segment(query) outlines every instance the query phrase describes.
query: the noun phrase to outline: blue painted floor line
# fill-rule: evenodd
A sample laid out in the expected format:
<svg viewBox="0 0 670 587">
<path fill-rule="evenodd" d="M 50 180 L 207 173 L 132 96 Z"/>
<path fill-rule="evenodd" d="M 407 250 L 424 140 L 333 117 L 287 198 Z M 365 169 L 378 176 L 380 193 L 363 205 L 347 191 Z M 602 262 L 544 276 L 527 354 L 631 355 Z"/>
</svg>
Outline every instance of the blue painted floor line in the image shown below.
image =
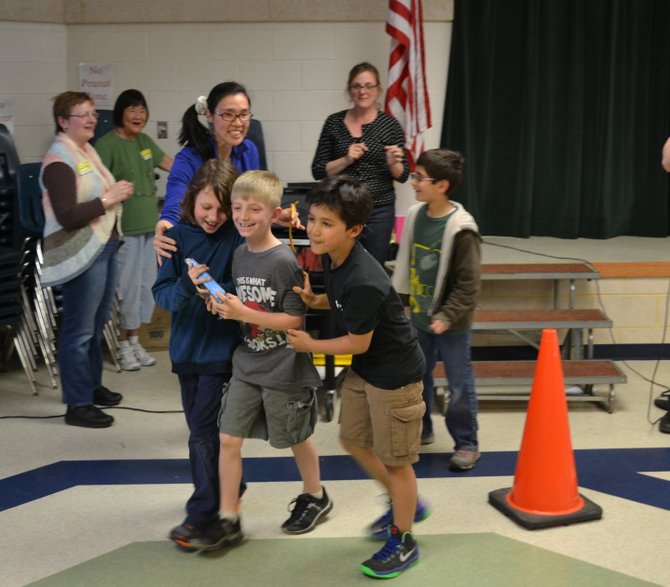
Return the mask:
<svg viewBox="0 0 670 587">
<path fill-rule="evenodd" d="M 115 460 L 61 461 L 0 480 L 0 512 L 76 486 L 94 485 L 170 484 L 191 482 L 189 465 L 187 459 L 148 459 L 144 460 Z M 579 486 L 644 504 L 670 510 L 670 482 L 644 475 L 645 472 L 670 471 L 670 448 L 647 448 L 643 449 L 604 449 L 578 450 L 574 452 Z M 461 473 L 448 471 L 448 461 L 451 453 L 424 453 L 415 467 L 417 478 L 440 478 L 510 476 L 515 474 L 517 451 L 500 452 L 485 452 L 474 470 Z M 293 457 L 257 457 L 244 459 L 244 474 L 247 482 L 282 482 L 300 480 Z M 323 480 L 359 480 L 367 477 L 348 455 L 321 456 L 321 472 Z"/>
</svg>

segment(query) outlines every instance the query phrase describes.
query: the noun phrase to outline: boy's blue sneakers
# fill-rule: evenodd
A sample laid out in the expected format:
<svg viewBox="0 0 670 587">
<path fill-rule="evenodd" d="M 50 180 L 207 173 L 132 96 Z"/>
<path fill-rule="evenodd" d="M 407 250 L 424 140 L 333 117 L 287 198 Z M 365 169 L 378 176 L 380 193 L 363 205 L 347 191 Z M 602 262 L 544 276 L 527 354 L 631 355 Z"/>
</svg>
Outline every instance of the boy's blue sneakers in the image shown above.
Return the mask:
<svg viewBox="0 0 670 587">
<path fill-rule="evenodd" d="M 389 531 L 386 544 L 369 559 L 359 565 L 360 570 L 365 574 L 372 577 L 386 579 L 395 577 L 408 568 L 418 563 L 419 557 L 418 545 L 410 531 L 402 534 L 396 526 L 392 525 Z"/>
<path fill-rule="evenodd" d="M 393 510 L 389 501 L 389 509 L 369 526 L 368 530 L 371 537 L 378 539 L 386 539 L 388 535 L 393 522 Z M 428 518 L 432 512 L 430 504 L 419 497 L 417 501 L 417 506 L 414 521 L 415 523 L 420 522 Z"/>
</svg>

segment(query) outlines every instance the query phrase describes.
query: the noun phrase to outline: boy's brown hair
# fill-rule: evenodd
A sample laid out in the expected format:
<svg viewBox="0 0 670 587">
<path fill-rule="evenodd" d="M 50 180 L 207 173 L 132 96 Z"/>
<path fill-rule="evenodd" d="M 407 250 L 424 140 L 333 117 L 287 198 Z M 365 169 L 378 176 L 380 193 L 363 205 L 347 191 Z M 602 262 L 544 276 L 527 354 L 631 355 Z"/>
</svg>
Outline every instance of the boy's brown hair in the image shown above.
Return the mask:
<svg viewBox="0 0 670 587">
<path fill-rule="evenodd" d="M 196 196 L 205 188 L 210 188 L 221 205 L 227 217 L 231 218 L 231 201 L 230 196 L 234 182 L 237 178 L 237 170 L 232 164 L 216 159 L 210 159 L 199 168 L 189 185 L 181 204 L 181 216 L 184 221 L 193 225 L 197 225 L 194 213 Z"/>
<path fill-rule="evenodd" d="M 417 160 L 415 164 L 424 167 L 429 177 L 435 180 L 446 180 L 450 183 L 445 195 L 450 196 L 460 186 L 463 177 L 465 160 L 462 154 L 458 152 L 445 149 L 431 149 L 422 153 Z"/>
</svg>

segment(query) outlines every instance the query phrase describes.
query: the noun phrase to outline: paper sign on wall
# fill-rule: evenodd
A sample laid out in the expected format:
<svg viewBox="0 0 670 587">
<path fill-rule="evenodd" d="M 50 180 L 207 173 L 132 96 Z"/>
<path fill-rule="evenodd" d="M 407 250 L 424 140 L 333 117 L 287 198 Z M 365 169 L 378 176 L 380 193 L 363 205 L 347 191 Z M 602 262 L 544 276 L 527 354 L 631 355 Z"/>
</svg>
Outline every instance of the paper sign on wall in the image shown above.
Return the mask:
<svg viewBox="0 0 670 587">
<path fill-rule="evenodd" d="M 79 83 L 80 91 L 90 93 L 94 101 L 97 108 L 105 108 L 112 109 L 114 104 L 112 83 L 113 71 L 113 64 L 106 64 L 79 63 Z"/>
<path fill-rule="evenodd" d="M 14 123 L 15 119 L 14 100 L 14 96 L 0 96 L 0 124 L 4 124 L 12 135 L 15 135 Z"/>
</svg>

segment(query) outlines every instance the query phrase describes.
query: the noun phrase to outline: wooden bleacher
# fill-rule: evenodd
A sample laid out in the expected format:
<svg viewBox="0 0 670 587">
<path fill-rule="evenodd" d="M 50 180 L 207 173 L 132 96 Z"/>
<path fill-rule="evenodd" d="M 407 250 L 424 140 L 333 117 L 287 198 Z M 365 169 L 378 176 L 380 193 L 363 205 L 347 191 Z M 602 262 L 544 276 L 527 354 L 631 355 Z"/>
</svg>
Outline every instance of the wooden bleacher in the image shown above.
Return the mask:
<svg viewBox="0 0 670 587">
<path fill-rule="evenodd" d="M 490 280 L 495 279 L 545 279 L 562 280 L 585 279 L 599 279 L 600 273 L 587 263 L 535 263 L 481 264 L 482 279 Z"/>
<path fill-rule="evenodd" d="M 532 263 L 482 264 L 482 280 L 552 280 L 554 285 L 554 308 L 535 310 L 478 309 L 475 313 L 473 332 L 508 332 L 529 343 L 534 343 L 520 333 L 551 328 L 567 330 L 566 342 L 569 346 L 569 360 L 563 360 L 564 382 L 566 386 L 579 386 L 583 388 L 583 394 L 566 396 L 572 401 L 595 401 L 604 404 L 608 412 L 612 411 L 615 383 L 625 383 L 626 377 L 612 360 L 593 360 L 593 329 L 598 328 L 610 328 L 613 322 L 599 309 L 575 309 L 575 281 L 597 279 L 601 276 L 589 263 Z M 527 399 L 533 381 L 535 361 L 482 361 L 473 363 L 479 399 L 512 400 Z M 558 290 L 561 283 L 567 281 L 569 286 L 568 309 L 558 308 Z M 527 392 L 500 393 L 490 389 L 486 391 L 479 388 L 512 387 L 529 387 Z M 434 373 L 436 386 L 447 385 L 442 363 L 438 363 Z M 608 393 L 604 395 L 593 393 L 594 385 L 608 386 Z M 587 336 L 586 352 L 584 352 L 584 331 Z"/>
<path fill-rule="evenodd" d="M 584 393 L 566 396 L 569 401 L 586 401 L 603 403 L 608 412 L 612 413 L 614 396 L 614 384 L 626 382 L 626 377 L 616 364 L 609 360 L 566 360 L 562 361 L 564 381 L 565 386 L 584 386 Z M 530 387 L 533 383 L 536 361 L 473 361 L 473 367 L 478 400 L 514 401 L 525 400 L 529 398 L 529 390 L 506 393 L 482 388 L 501 387 Z M 443 364 L 438 362 L 433 372 L 435 387 L 445 387 L 447 382 Z M 593 385 L 606 385 L 608 390 L 606 394 L 594 393 Z"/>
<path fill-rule="evenodd" d="M 612 326 L 612 322 L 602 311 L 595 309 L 548 309 L 546 310 L 476 310 L 474 319 L 473 330 L 477 331 L 486 330 L 536 330 L 544 328 L 579 328 L 583 329 L 608 328 Z"/>
</svg>

